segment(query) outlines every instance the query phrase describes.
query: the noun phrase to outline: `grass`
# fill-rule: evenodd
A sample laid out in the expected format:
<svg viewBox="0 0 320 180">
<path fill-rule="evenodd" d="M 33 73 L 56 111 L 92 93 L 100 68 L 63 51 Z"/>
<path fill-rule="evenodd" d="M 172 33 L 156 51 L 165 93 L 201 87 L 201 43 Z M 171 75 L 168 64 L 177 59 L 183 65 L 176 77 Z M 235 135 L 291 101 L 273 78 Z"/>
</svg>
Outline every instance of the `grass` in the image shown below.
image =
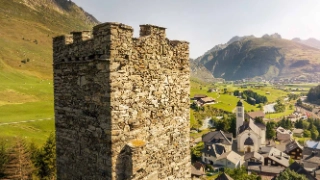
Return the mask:
<svg viewBox="0 0 320 180">
<path fill-rule="evenodd" d="M 6 140 L 8 144 L 9 145 L 13 145 L 15 137 L 19 136 L 23 138 L 28 142 L 34 142 L 37 146 L 41 146 L 46 140 L 51 132 L 54 132 L 54 121 L 52 120 L 45 120 L 43 121 L 30 122 L 15 124 L 5 125 L 1 125 L 0 128 L 0 137 Z"/>
</svg>

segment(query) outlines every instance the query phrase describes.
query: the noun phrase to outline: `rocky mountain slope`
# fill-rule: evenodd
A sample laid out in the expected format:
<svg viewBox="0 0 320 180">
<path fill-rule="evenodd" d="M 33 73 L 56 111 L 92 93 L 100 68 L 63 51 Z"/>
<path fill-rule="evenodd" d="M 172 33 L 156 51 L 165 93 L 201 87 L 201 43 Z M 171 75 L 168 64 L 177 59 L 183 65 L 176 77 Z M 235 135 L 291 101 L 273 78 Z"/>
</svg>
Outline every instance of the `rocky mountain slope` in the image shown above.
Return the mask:
<svg viewBox="0 0 320 180">
<path fill-rule="evenodd" d="M 39 78 L 52 78 L 52 37 L 78 30 L 87 30 L 99 23 L 95 18 L 71 1 L 67 0 L 0 0 L 0 71 L 5 72 L 12 71 L 29 76 L 35 76 Z"/>
<path fill-rule="evenodd" d="M 193 78 L 194 78 L 207 82 L 213 82 L 214 80 L 214 78 L 210 71 L 209 71 L 203 66 L 204 65 L 200 63 L 195 61 L 196 60 L 190 59 L 190 67 L 191 71 L 190 71 L 192 79 Z"/>
<path fill-rule="evenodd" d="M 300 38 L 296 38 L 292 39 L 292 40 L 299 43 L 304 44 L 308 46 L 313 47 L 319 49 L 320 49 L 320 41 L 314 38 L 310 38 L 305 40 L 301 40 Z"/>
<path fill-rule="evenodd" d="M 269 79 L 270 78 L 281 76 L 289 76 L 304 73 L 312 73 L 320 70 L 320 50 L 291 40 L 282 39 L 278 33 L 270 35 L 265 35 L 260 38 L 258 38 L 251 36 L 247 36 L 246 38 L 238 39 L 229 44 L 225 47 L 214 51 L 208 52 L 196 60 L 202 64 L 213 74 L 215 78 L 223 78 L 227 80 L 236 80 L 245 78 L 262 77 Z"/>
</svg>

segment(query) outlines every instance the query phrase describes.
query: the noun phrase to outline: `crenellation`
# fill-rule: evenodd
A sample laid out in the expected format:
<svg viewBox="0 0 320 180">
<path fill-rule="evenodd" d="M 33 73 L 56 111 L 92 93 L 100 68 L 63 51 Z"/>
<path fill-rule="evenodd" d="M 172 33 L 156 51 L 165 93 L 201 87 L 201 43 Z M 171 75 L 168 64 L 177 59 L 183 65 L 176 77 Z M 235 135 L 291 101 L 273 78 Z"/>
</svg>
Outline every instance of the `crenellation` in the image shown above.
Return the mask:
<svg viewBox="0 0 320 180">
<path fill-rule="evenodd" d="M 73 33 L 75 43 L 65 44 L 65 37 L 59 36 L 54 39 L 54 77 L 55 111 L 57 138 L 57 156 L 58 178 L 72 179 L 72 177 L 81 177 L 85 179 L 117 179 L 133 175 L 132 179 L 147 178 L 166 179 L 170 176 L 176 179 L 190 179 L 189 124 L 189 62 L 189 43 L 182 41 L 171 41 L 165 37 L 165 28 L 152 25 L 140 25 L 140 38 L 133 38 L 133 31 L 132 27 L 119 23 L 104 23 L 94 27 L 92 32 L 93 37 L 88 39 L 84 38 L 89 31 Z M 145 146 L 135 149 L 127 145 L 134 140 L 140 140 L 146 142 Z M 67 165 L 71 167 L 64 169 L 59 167 Z M 69 160 L 72 152 L 73 160 Z M 80 165 L 75 162 L 85 162 Z M 118 165 L 129 163 L 125 166 Z"/>
</svg>

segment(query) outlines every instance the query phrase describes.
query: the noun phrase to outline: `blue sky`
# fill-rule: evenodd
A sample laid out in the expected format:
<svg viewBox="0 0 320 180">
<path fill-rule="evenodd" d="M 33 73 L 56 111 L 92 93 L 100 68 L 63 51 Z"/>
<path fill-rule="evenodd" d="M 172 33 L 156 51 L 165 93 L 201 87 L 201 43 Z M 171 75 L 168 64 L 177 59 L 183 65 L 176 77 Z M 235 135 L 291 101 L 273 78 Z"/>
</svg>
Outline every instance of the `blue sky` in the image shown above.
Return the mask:
<svg viewBox="0 0 320 180">
<path fill-rule="evenodd" d="M 152 24 L 165 27 L 167 28 L 166 33 L 169 39 L 185 40 L 190 42 L 190 57 L 193 58 L 200 56 L 215 45 L 225 43 L 234 36 L 252 35 L 259 37 L 265 34 L 279 33 L 283 38 L 290 39 L 297 37 L 302 39 L 313 38 L 320 39 L 320 0 L 268 0 L 266 1 L 252 0 L 155 0 L 71 0 L 86 11 L 93 15 L 101 22 L 120 22 L 134 27 L 134 36 L 139 37 L 139 24 Z"/>
</svg>

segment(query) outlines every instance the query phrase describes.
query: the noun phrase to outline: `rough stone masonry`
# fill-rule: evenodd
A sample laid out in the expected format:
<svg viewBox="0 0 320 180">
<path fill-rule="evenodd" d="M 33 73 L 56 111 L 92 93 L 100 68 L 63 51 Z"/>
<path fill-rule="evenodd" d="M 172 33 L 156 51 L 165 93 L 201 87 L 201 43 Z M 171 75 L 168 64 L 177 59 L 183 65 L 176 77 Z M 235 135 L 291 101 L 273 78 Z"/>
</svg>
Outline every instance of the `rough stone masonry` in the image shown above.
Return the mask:
<svg viewBox="0 0 320 180">
<path fill-rule="evenodd" d="M 189 140 L 189 92 L 190 88 L 189 79 L 189 43 L 184 41 L 170 40 L 166 38 L 165 28 L 147 24 L 140 26 L 140 38 L 133 38 L 133 28 L 120 23 L 103 23 L 94 27 L 93 31 L 73 32 L 69 35 L 55 37 L 53 41 L 54 75 L 54 97 L 57 155 L 57 178 L 63 180 L 85 180 L 114 179 L 118 180 L 131 179 L 191 179 Z"/>
</svg>

